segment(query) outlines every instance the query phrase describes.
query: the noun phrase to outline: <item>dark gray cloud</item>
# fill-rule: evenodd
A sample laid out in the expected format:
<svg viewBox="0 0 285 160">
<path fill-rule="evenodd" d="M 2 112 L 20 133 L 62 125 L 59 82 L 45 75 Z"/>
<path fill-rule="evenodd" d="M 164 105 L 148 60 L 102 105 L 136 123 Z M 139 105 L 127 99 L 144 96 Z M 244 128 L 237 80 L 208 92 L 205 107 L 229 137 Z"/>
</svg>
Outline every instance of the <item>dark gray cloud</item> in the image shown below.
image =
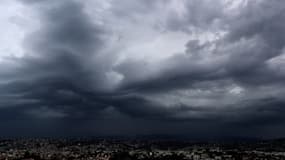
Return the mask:
<svg viewBox="0 0 285 160">
<path fill-rule="evenodd" d="M 209 127 L 214 128 L 211 137 L 239 135 L 238 132 L 243 132 L 242 136 L 260 136 L 261 131 L 272 128 L 272 132 L 266 132 L 265 136 L 280 136 L 285 130 L 280 128 L 285 122 L 283 116 L 285 104 L 284 97 L 284 78 L 285 74 L 284 61 L 284 49 L 285 39 L 282 34 L 284 30 L 284 9 L 285 5 L 281 0 L 274 2 L 262 0 L 233 6 L 221 0 L 214 4 L 207 0 L 199 1 L 193 0 L 179 3 L 162 1 L 151 2 L 145 1 L 135 2 L 126 0 L 117 5 L 112 5 L 112 1 L 100 6 L 99 2 L 61 1 L 39 1 L 21 0 L 23 5 L 35 11 L 40 25 L 24 39 L 24 46 L 26 55 L 20 58 L 11 58 L 1 62 L 0 75 L 0 125 L 8 129 L 7 133 L 19 131 L 22 127 L 27 130 L 29 125 L 36 126 L 31 135 L 45 135 L 36 130 L 48 130 L 52 128 L 59 128 L 58 135 L 66 134 L 65 130 L 69 131 L 71 135 L 108 135 L 115 130 L 114 134 L 187 134 L 196 138 L 210 136 L 204 131 Z M 150 50 L 146 44 L 153 34 L 158 36 L 178 33 L 189 36 L 188 41 L 184 44 L 185 50 L 155 61 L 145 58 L 139 58 L 139 54 Z M 35 119 L 47 124 L 46 128 L 33 122 Z M 6 127 L 4 122 L 17 127 Z M 48 132 L 56 136 L 57 132 Z M 165 54 L 158 50 L 158 55 Z M 173 46 L 165 46 L 166 50 Z M 138 53 L 128 53 L 134 50 Z M 139 47 L 146 49 L 141 51 Z"/>
</svg>

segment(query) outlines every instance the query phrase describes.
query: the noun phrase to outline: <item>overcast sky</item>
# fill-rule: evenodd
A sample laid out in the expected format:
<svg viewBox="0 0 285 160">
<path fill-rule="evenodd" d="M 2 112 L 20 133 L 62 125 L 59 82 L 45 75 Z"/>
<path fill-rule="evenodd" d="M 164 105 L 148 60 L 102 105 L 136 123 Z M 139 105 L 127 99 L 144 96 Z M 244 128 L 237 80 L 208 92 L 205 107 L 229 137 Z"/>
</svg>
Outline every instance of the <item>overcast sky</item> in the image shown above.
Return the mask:
<svg viewBox="0 0 285 160">
<path fill-rule="evenodd" d="M 62 136 L 147 135 L 157 134 L 184 135 L 195 138 L 208 137 L 279 137 L 285 135 L 285 0 L 134 0 L 1 0 L 0 5 L 0 120 L 1 136 Z"/>
</svg>

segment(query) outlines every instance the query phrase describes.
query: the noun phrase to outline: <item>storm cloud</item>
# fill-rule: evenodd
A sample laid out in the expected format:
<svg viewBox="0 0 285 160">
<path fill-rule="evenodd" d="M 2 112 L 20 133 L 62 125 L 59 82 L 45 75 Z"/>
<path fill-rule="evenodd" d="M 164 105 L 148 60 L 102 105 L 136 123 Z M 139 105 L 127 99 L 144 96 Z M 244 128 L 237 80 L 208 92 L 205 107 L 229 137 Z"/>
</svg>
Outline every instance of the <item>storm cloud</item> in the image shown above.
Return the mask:
<svg viewBox="0 0 285 160">
<path fill-rule="evenodd" d="M 186 135 L 190 137 L 254 136 L 277 137 L 283 135 L 285 131 L 282 127 L 285 123 L 284 113 L 285 77 L 285 54 L 284 50 L 285 40 L 285 3 L 281 0 L 272 1 L 260 0 L 253 1 L 241 0 L 230 1 L 220 0 L 214 3 L 210 0 L 168 1 L 161 0 L 155 1 L 142 0 L 138 1 L 124 0 L 119 3 L 114 0 L 101 1 L 57 0 L 40 1 L 28 0 L 0 2 L 12 8 L 16 6 L 20 13 L 27 13 L 27 15 L 1 13 L 8 26 L 15 25 L 19 29 L 2 28 L 3 38 L 13 32 L 22 36 L 9 45 L 0 44 L 0 127 L 8 129 L 2 135 L 8 135 L 19 130 L 26 130 L 25 135 L 124 135 L 163 134 Z M 3 53 L 14 46 L 18 46 L 22 49 L 12 50 L 14 54 Z M 213 128 L 211 132 L 207 131 L 208 127 Z M 47 125 L 41 127 L 40 123 Z M 31 132 L 27 131 L 32 126 Z"/>
</svg>

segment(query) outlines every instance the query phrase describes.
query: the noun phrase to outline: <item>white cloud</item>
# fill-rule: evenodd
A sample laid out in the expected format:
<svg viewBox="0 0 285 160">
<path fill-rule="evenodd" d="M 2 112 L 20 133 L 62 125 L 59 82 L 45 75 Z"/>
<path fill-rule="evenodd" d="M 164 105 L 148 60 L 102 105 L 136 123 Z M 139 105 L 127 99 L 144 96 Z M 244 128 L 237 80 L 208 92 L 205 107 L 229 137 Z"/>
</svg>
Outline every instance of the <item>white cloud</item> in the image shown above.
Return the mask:
<svg viewBox="0 0 285 160">
<path fill-rule="evenodd" d="M 36 23 L 34 23 L 33 18 L 33 14 L 28 8 L 18 1 L 14 0 L 10 0 L 10 1 L 5 0 L 0 2 L 0 28 L 1 32 L 0 41 L 0 61 L 4 59 L 2 58 L 9 57 L 22 57 L 26 54 L 24 49 L 23 46 L 23 42 L 25 38 L 26 35 L 31 31 L 32 31 L 35 26 Z"/>
<path fill-rule="evenodd" d="M 244 91 L 245 90 L 241 87 L 239 86 L 235 86 L 229 90 L 229 93 L 236 95 L 241 95 Z"/>
</svg>

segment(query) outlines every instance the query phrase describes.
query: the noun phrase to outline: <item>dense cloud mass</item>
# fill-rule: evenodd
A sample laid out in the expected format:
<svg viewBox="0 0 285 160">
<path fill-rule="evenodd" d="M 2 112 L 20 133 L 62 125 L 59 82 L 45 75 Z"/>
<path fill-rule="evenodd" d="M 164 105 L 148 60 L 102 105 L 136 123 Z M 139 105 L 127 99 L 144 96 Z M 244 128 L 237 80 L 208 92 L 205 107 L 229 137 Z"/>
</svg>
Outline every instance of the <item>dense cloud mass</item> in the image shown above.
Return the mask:
<svg viewBox="0 0 285 160">
<path fill-rule="evenodd" d="M 0 27 L 4 38 L 12 35 L 13 31 L 20 34 L 5 44 L 0 40 L 0 127 L 5 129 L 4 135 L 18 136 L 20 130 L 22 135 L 82 136 L 107 135 L 134 135 L 157 134 L 183 135 L 195 138 L 236 136 L 277 137 L 284 135 L 285 114 L 285 49 L 285 1 L 281 0 L 272 1 L 264 0 L 218 0 L 214 3 L 210 0 L 159 0 L 155 1 L 145 0 L 123 0 L 119 2 L 115 0 L 84 0 L 19 0 L 5 1 L 1 2 L 8 7 L 17 8 L 19 13 L 1 13 L 0 20 L 8 19 L 6 27 Z M 6 28 L 13 25 L 19 29 Z M 16 50 L 14 46 L 22 48 Z"/>
</svg>

